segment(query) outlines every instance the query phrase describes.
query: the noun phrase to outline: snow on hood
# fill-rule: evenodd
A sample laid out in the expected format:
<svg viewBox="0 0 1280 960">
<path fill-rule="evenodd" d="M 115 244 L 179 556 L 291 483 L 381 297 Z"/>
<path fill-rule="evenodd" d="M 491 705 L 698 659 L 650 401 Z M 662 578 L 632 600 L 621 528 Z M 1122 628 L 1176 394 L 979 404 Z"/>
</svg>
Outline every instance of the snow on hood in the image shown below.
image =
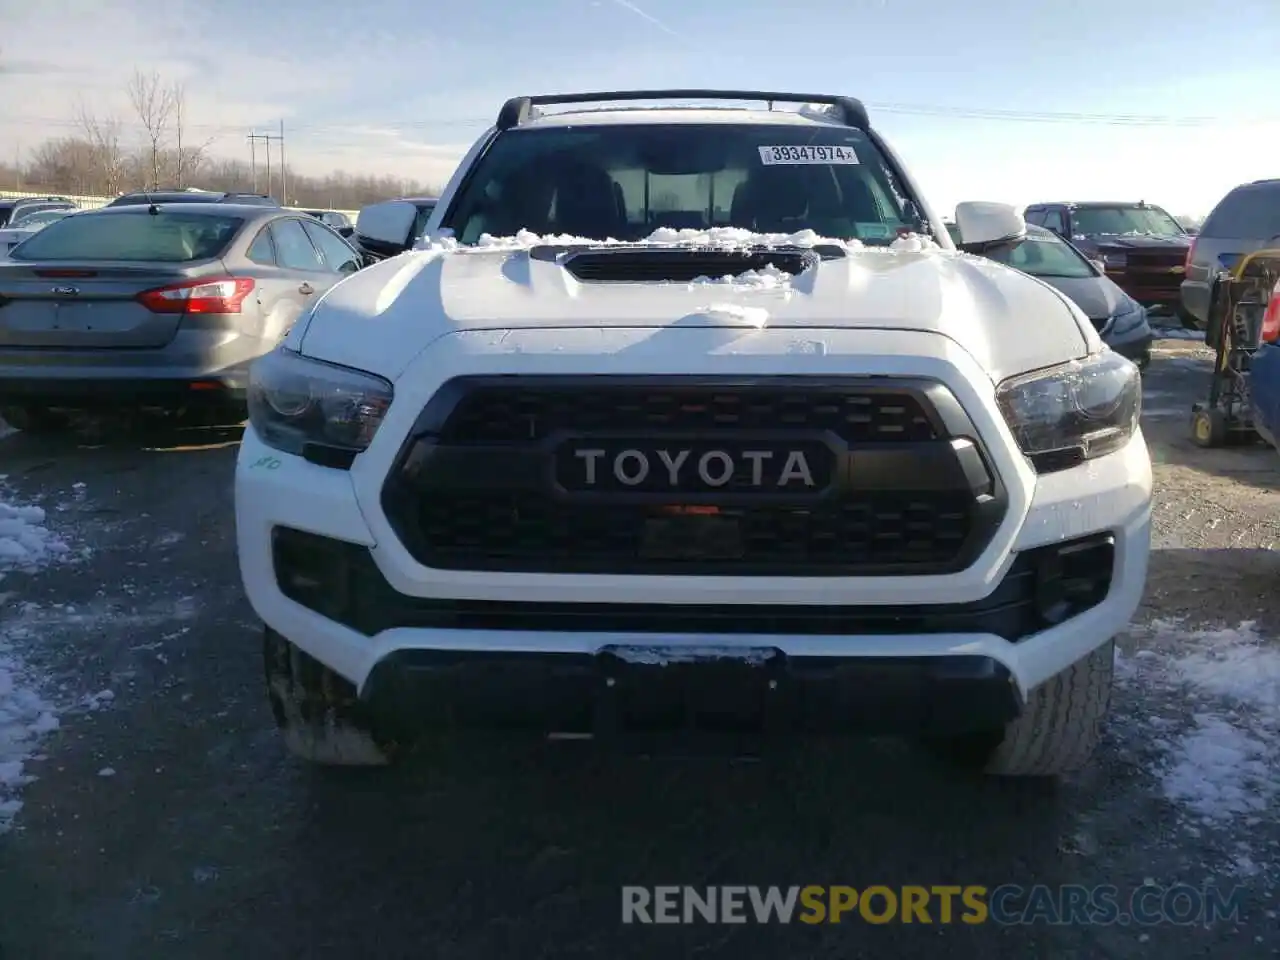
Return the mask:
<svg viewBox="0 0 1280 960">
<path fill-rule="evenodd" d="M 810 230 L 792 234 L 761 234 L 732 227 L 707 230 L 658 230 L 642 240 L 623 243 L 521 232 L 512 237 L 484 237 L 475 246 L 464 246 L 449 238 L 425 238 L 415 250 L 364 268 L 332 288 L 289 342 L 308 354 L 395 378 L 436 338 L 465 330 L 510 330 L 526 328 L 658 329 L 679 325 L 766 329 L 881 329 L 939 333 L 966 348 L 992 374 L 1019 372 L 1076 358 L 1102 346 L 1086 317 L 1056 290 L 1007 267 L 939 246 L 927 237 L 909 234 L 884 247 L 824 237 Z M 546 245 L 569 248 L 684 249 L 721 252 L 763 247 L 838 247 L 845 256 L 825 259 L 795 275 L 769 268 L 687 282 L 581 282 L 557 262 L 527 255 L 532 248 Z M 1028 324 L 1036 324 L 1036 336 L 1026 336 Z"/>
<path fill-rule="evenodd" d="M 660 228 L 638 241 L 600 240 L 567 235 L 542 235 L 523 229 L 513 236 L 497 237 L 487 233 L 480 236 L 473 247 L 460 244 L 454 238 L 425 236 L 416 243 L 415 251 L 436 255 L 455 253 L 529 250 L 536 246 L 649 248 L 654 246 L 699 248 L 730 251 L 759 247 L 790 247 L 808 249 L 818 246 L 832 246 L 848 251 L 873 249 L 894 252 L 920 252 L 928 250 L 947 253 L 929 237 L 913 234 L 898 237 L 887 247 L 869 247 L 858 240 L 823 237 L 812 230 L 789 233 L 760 233 L 736 227 L 717 227 L 704 230 Z"/>
</svg>

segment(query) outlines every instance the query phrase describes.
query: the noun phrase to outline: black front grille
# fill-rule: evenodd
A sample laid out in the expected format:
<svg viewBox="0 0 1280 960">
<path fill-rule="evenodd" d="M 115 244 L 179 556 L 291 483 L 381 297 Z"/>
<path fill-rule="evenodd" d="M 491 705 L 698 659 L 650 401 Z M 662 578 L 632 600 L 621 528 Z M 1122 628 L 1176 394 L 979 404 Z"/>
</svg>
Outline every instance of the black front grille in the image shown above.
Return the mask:
<svg viewBox="0 0 1280 960">
<path fill-rule="evenodd" d="M 1123 253 L 1127 265 L 1143 267 L 1166 267 L 1181 266 L 1185 262 L 1186 254 L 1185 249 L 1169 248 L 1170 249 L 1146 250 L 1128 250 Z"/>
<path fill-rule="evenodd" d="M 384 486 L 382 503 L 389 522 L 413 557 L 428 568 L 478 571 L 607 574 L 795 576 L 940 574 L 963 569 L 981 552 L 1003 516 L 1004 494 L 976 440 L 976 433 L 952 395 L 937 383 L 918 381 L 822 381 L 800 378 L 766 378 L 751 382 L 696 378 L 494 377 L 450 380 L 426 408 Z M 653 438 L 669 445 L 773 443 L 791 449 L 816 442 L 829 452 L 831 487 L 821 491 L 752 488 L 742 465 L 723 488 L 692 491 L 649 485 L 588 490 L 560 486 L 555 479 L 569 442 L 609 443 L 601 437 Z"/>
<path fill-rule="evenodd" d="M 960 552 L 973 528 L 969 509 L 973 497 L 962 493 L 933 497 L 887 493 L 855 501 L 840 501 L 808 507 L 768 506 L 719 510 L 719 516 L 738 518 L 745 549 L 743 559 L 732 561 L 740 568 L 754 565 L 781 571 L 792 565 L 844 567 L 928 564 Z M 424 542 L 436 545 L 430 555 L 435 566 L 463 570 L 484 562 L 484 569 L 550 569 L 588 572 L 612 569 L 620 559 L 642 556 L 645 528 L 635 505 L 571 505 L 531 495 L 504 497 L 464 496 L 423 500 L 417 514 L 418 531 Z"/>
<path fill-rule="evenodd" d="M 723 387 L 642 384 L 610 387 L 602 376 L 574 385 L 540 385 L 535 382 L 484 385 L 466 392 L 440 429 L 439 442 L 450 445 L 514 445 L 543 440 L 554 432 L 685 432 L 714 435 L 747 431 L 830 430 L 849 443 L 935 440 L 940 429 L 926 410 L 921 396 L 885 389 L 825 390 L 804 385 L 762 386 L 726 383 Z"/>
<path fill-rule="evenodd" d="M 383 577 L 367 548 L 285 528 L 275 528 L 273 542 L 275 575 L 282 592 L 294 601 L 369 637 L 396 628 L 621 633 L 800 635 L 887 635 L 943 633 L 992 634 L 1014 642 L 1070 619 L 1106 600 L 1114 574 L 1115 544 L 1109 535 L 1097 535 L 1022 552 L 990 595 L 972 602 L 943 604 L 875 605 L 697 604 L 491 601 L 418 598 L 399 593 Z"/>
</svg>

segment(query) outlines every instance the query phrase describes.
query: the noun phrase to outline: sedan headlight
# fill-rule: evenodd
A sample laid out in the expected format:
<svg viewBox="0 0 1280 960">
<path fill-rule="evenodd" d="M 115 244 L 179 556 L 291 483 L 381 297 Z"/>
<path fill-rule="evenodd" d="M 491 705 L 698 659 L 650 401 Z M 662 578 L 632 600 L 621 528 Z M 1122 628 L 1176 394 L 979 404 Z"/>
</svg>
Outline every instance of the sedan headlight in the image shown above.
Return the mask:
<svg viewBox="0 0 1280 960">
<path fill-rule="evenodd" d="M 330 466 L 348 466 L 356 454 L 369 447 L 393 399 L 393 386 L 379 376 L 305 357 L 280 347 L 251 366 L 247 399 L 251 425 L 263 441 L 274 448 Z"/>
<path fill-rule="evenodd" d="M 1138 428 L 1141 411 L 1141 379 L 1137 366 L 1119 354 L 1108 350 L 1092 356 L 1008 379 L 997 387 L 997 403 L 1021 450 L 1030 459 L 1037 472 L 1043 474 L 1065 469 L 1123 448 Z"/>
</svg>

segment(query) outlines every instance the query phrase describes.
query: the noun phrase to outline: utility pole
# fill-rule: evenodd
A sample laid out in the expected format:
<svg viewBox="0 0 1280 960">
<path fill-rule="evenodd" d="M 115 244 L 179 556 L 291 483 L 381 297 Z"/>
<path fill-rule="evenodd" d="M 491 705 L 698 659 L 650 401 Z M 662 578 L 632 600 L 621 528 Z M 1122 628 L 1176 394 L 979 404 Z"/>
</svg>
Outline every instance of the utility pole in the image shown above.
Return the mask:
<svg viewBox="0 0 1280 960">
<path fill-rule="evenodd" d="M 248 138 L 251 149 L 251 160 L 254 192 L 257 192 L 256 143 L 260 141 L 264 143 L 265 155 L 266 193 L 271 194 L 271 144 L 273 140 L 281 144 L 281 155 L 283 164 L 283 135 L 251 133 Z"/>
<path fill-rule="evenodd" d="M 280 123 L 279 145 L 280 153 L 281 181 L 281 196 L 280 200 L 283 205 L 288 206 L 287 177 L 287 171 L 285 159 L 284 122 L 281 118 Z"/>
</svg>

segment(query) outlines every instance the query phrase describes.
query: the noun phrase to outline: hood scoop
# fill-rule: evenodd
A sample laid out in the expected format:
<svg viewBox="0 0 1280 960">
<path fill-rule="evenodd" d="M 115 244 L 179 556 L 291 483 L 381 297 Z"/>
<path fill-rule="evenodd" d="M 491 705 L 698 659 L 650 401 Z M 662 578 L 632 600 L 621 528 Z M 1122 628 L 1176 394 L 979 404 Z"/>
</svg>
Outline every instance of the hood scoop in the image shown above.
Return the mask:
<svg viewBox="0 0 1280 960">
<path fill-rule="evenodd" d="M 600 247 L 578 248 L 545 246 L 531 249 L 530 258 L 557 262 L 578 281 L 585 283 L 689 283 L 702 278 L 718 279 L 771 268 L 795 276 L 812 268 L 825 259 L 843 258 L 845 254 L 841 247 L 833 246 L 724 249 L 691 247 Z"/>
</svg>

